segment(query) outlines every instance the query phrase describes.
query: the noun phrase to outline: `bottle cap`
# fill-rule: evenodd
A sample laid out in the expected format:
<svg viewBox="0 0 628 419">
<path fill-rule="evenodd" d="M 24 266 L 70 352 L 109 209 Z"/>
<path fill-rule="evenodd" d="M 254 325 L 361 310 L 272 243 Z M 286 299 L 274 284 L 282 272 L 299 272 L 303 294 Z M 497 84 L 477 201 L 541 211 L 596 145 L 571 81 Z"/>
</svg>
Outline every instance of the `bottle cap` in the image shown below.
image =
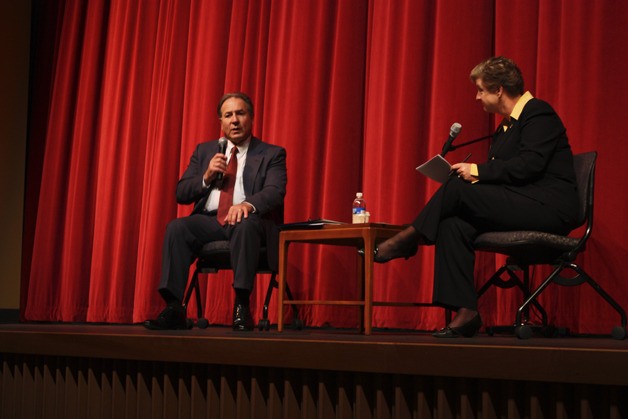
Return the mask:
<svg viewBox="0 0 628 419">
<path fill-rule="evenodd" d="M 361 198 L 363 197 L 363 193 L 361 192 L 357 192 L 356 195 L 357 198 Z"/>
</svg>

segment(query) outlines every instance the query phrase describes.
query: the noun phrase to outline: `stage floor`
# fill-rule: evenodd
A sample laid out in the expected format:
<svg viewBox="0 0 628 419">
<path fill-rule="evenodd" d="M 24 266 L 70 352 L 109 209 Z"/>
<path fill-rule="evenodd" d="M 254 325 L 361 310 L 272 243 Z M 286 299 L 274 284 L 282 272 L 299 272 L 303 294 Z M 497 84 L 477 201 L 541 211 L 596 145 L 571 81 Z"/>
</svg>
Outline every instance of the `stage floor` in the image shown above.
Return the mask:
<svg viewBox="0 0 628 419">
<path fill-rule="evenodd" d="M 547 337 L 535 336 L 527 340 L 521 340 L 511 335 L 479 335 L 475 337 L 444 340 L 433 338 L 430 334 L 413 331 L 390 331 L 376 330 L 369 336 L 362 335 L 353 330 L 306 329 L 302 330 L 235 332 L 226 327 L 214 327 L 181 331 L 149 331 L 139 325 L 54 324 L 0 324 L 0 351 L 4 354 L 19 354 L 213 364 L 218 365 L 240 365 L 279 368 L 400 374 L 432 376 L 466 377 L 563 383 L 580 383 L 628 386 L 628 340 L 619 341 L 608 337 Z"/>
</svg>

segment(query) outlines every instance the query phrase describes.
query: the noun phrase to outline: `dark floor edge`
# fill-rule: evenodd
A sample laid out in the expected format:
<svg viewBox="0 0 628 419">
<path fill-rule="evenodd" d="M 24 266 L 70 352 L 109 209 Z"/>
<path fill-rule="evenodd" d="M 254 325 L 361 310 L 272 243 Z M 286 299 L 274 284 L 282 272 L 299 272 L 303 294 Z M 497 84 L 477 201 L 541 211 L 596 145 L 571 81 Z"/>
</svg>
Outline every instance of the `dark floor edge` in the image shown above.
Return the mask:
<svg viewBox="0 0 628 419">
<path fill-rule="evenodd" d="M 523 345 L 512 339 L 499 339 L 485 336 L 451 342 L 417 337 L 371 336 L 344 336 L 336 334 L 262 333 L 239 334 L 216 331 L 208 333 L 147 333 L 140 328 L 95 327 L 91 328 L 41 328 L 37 330 L 6 327 L 0 328 L 0 353 L 10 354 L 155 361 L 163 362 L 255 366 L 259 367 L 433 376 L 612 385 L 628 386 L 628 348 L 624 345 L 610 345 L 605 348 L 569 346 L 569 342 L 558 340 L 557 345 L 536 346 L 530 343 Z"/>
</svg>

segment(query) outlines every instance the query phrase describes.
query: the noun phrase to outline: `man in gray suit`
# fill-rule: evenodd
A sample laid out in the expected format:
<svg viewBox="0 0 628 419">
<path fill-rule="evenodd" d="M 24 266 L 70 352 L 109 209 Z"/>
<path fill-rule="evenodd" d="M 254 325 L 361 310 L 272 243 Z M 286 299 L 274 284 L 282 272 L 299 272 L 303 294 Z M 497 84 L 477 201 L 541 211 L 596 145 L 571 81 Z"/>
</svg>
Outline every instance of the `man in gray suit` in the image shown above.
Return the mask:
<svg viewBox="0 0 628 419">
<path fill-rule="evenodd" d="M 266 143 L 252 136 L 254 109 L 251 99 L 243 93 L 230 93 L 223 96 L 219 102 L 217 112 L 220 119 L 224 138 L 199 144 L 192 155 L 188 166 L 178 183 L 176 193 L 177 202 L 181 204 L 195 203 L 195 207 L 189 216 L 176 219 L 170 222 L 166 230 L 163 248 L 161 281 L 158 289 L 167 306 L 156 319 L 144 322 L 145 327 L 158 330 L 181 329 L 186 328 L 186 313 L 181 303 L 188 279 L 189 267 L 205 243 L 218 240 L 228 240 L 230 244 L 231 258 L 234 275 L 235 300 L 233 314 L 233 329 L 240 331 L 252 330 L 254 326 L 249 307 L 249 297 L 253 287 L 261 245 L 267 245 L 269 266 L 277 268 L 278 263 L 278 224 L 283 223 L 283 205 L 287 182 L 286 153 L 284 148 Z M 231 179 L 233 196 L 223 213 L 221 195 L 227 196 L 225 186 L 227 179 Z M 227 167 L 233 160 L 233 169 Z"/>
</svg>

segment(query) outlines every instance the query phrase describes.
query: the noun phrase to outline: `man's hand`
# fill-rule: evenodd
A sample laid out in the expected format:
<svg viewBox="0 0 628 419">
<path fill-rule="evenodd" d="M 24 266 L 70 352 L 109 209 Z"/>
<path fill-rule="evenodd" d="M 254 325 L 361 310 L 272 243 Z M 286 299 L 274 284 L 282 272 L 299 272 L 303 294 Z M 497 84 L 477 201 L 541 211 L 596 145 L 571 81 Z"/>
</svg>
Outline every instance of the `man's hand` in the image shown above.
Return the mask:
<svg viewBox="0 0 628 419">
<path fill-rule="evenodd" d="M 231 206 L 226 217 L 222 221 L 231 225 L 234 225 L 241 222 L 243 218 L 248 218 L 249 213 L 253 212 L 254 209 L 252 205 L 245 202 Z"/>
<path fill-rule="evenodd" d="M 214 180 L 218 173 L 225 173 L 227 166 L 227 159 L 226 154 L 218 153 L 213 156 L 203 177 L 205 184 L 208 185 Z"/>
</svg>

